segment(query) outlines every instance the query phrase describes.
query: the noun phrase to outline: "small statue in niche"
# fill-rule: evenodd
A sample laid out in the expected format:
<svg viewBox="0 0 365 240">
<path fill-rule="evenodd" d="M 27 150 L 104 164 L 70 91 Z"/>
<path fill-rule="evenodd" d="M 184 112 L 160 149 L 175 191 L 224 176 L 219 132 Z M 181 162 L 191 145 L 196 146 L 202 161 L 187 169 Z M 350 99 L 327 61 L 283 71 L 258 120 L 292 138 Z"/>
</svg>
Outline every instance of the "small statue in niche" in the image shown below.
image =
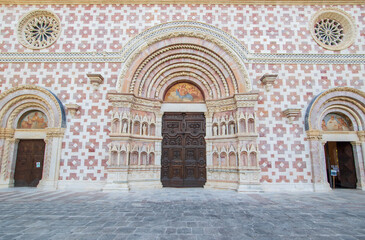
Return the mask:
<svg viewBox="0 0 365 240">
<path fill-rule="evenodd" d="M 124 122 L 122 131 L 123 133 L 127 133 L 127 122 Z"/>
<path fill-rule="evenodd" d="M 147 135 L 147 130 L 146 132 L 147 129 L 146 124 L 143 124 L 142 129 L 142 135 Z"/>
<path fill-rule="evenodd" d="M 217 136 L 218 134 L 218 129 L 217 125 L 214 125 L 213 128 L 213 136 Z"/>
<path fill-rule="evenodd" d="M 224 123 L 222 126 L 222 135 L 226 135 L 226 127 Z"/>
<path fill-rule="evenodd" d="M 235 134 L 234 125 L 235 124 L 230 124 L 230 134 Z"/>
</svg>

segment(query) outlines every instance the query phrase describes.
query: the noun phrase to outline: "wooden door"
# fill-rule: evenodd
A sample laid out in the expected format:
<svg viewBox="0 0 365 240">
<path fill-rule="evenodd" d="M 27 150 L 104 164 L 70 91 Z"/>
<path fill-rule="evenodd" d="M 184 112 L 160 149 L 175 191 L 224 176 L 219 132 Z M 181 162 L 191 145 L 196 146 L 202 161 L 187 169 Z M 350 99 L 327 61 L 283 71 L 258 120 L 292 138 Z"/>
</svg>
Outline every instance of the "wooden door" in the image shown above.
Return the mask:
<svg viewBox="0 0 365 240">
<path fill-rule="evenodd" d="M 162 143 L 162 161 L 161 180 L 164 187 L 203 187 L 206 181 L 206 146 L 204 136 L 205 138 L 205 118 L 203 113 L 167 113 L 163 116 L 162 133 L 163 138 Z"/>
<path fill-rule="evenodd" d="M 339 167 L 339 174 L 338 179 L 341 187 L 348 188 L 356 188 L 357 179 L 356 175 L 356 171 L 354 163 L 353 151 L 351 143 L 347 142 L 337 142 L 337 148 Z"/>
<path fill-rule="evenodd" d="M 14 178 L 15 182 L 14 186 L 19 187 L 27 186 L 30 187 L 36 187 L 41 179 L 42 177 L 44 157 L 45 148 L 45 144 L 44 140 L 20 140 L 18 147 L 16 165 Z"/>
</svg>

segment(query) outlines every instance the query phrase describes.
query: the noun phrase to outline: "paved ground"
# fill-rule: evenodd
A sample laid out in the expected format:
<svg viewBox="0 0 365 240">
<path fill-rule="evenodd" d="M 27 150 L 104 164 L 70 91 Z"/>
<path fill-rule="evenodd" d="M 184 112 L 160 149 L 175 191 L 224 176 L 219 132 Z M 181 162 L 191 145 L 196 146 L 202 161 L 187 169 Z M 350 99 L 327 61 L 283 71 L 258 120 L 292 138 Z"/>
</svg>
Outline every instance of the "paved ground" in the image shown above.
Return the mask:
<svg viewBox="0 0 365 240">
<path fill-rule="evenodd" d="M 125 193 L 83 192 L 72 192 L 60 191 L 48 192 L 26 188 L 0 189 L 0 239 L 133 239 L 194 239 L 198 240 L 205 239 L 315 239 L 365 239 L 365 192 L 353 190 L 336 190 L 329 193 L 252 193 L 242 194 L 231 191 L 196 189 L 166 189 Z"/>
</svg>

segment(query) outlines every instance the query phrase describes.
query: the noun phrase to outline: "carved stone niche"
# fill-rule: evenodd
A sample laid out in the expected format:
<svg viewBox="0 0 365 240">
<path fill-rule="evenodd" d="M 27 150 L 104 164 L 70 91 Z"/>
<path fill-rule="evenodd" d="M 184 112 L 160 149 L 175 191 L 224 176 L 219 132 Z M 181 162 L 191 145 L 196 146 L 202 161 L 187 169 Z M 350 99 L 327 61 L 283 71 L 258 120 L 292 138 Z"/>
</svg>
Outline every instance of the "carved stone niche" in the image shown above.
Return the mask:
<svg viewBox="0 0 365 240">
<path fill-rule="evenodd" d="M 65 104 L 66 107 L 71 116 L 74 117 L 76 113 L 80 106 L 76 104 Z"/>
<path fill-rule="evenodd" d="M 260 80 L 265 86 L 266 91 L 270 91 L 272 87 L 274 82 L 277 79 L 278 75 L 276 74 L 266 74 L 260 78 Z"/>
<path fill-rule="evenodd" d="M 301 109 L 287 109 L 283 111 L 283 113 L 285 116 L 286 117 L 289 119 L 289 123 L 292 123 L 296 117 L 298 117 L 300 115 Z"/>
<path fill-rule="evenodd" d="M 92 84 L 94 90 L 96 91 L 101 83 L 103 83 L 104 79 L 102 75 L 100 74 L 87 74 L 88 78 L 90 79 L 90 83 Z"/>
</svg>

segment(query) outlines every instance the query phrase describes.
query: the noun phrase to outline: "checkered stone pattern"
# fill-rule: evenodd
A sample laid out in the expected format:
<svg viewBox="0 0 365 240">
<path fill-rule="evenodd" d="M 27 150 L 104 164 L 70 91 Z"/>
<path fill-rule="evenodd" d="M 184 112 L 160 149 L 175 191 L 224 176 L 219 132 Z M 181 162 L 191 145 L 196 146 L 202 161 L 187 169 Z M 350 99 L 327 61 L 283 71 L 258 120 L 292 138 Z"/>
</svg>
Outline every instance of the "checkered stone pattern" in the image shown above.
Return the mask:
<svg viewBox="0 0 365 240">
<path fill-rule="evenodd" d="M 138 5 L 46 5 L 4 5 L 0 6 L 0 52 L 118 52 L 132 38 L 146 29 L 168 21 L 191 20 L 210 24 L 225 31 L 238 39 L 252 53 L 334 53 L 319 47 L 311 37 L 308 26 L 310 17 L 323 6 L 299 6 L 187 5 Z M 261 183 L 310 183 L 311 175 L 310 152 L 304 129 L 304 113 L 311 99 L 322 91 L 339 86 L 350 86 L 364 91 L 365 65 L 358 65 L 246 64 L 253 89 L 260 91 L 259 100 L 256 110 L 258 124 L 261 176 Z M 107 99 L 107 92 L 115 90 L 122 63 L 0 63 L 0 93 L 16 85 L 32 84 L 49 89 L 59 97 L 63 104 L 72 103 L 80 105 L 80 109 L 73 118 L 67 114 L 67 128 L 62 146 L 60 180 L 82 180 L 103 181 L 107 176 L 105 170 L 108 152 L 111 112 L 111 105 Z M 16 26 L 21 16 L 34 9 L 46 9 L 52 11 L 60 17 L 62 29 L 60 38 L 50 48 L 34 51 L 26 48 L 17 41 Z M 365 52 L 365 5 L 357 6 L 338 6 L 352 15 L 357 24 L 359 35 L 352 46 L 339 52 L 349 54 L 355 53 L 360 54 Z M 270 91 L 266 91 L 259 78 L 266 73 L 278 74 L 278 78 Z M 93 91 L 86 74 L 99 72 L 105 79 L 97 91 Z M 281 112 L 288 108 L 298 108 L 302 110 L 300 117 L 290 124 Z"/>
<path fill-rule="evenodd" d="M 135 4 L 133 5 L 12 5 L 0 7 L 0 30 L 4 41 L 0 46 L 0 51 L 5 52 L 31 52 L 32 50 L 24 48 L 17 40 L 16 29 L 18 21 L 24 14 L 34 9 L 45 9 L 53 11 L 60 18 L 62 30 L 60 38 L 55 44 L 48 48 L 39 51 L 44 52 L 57 52 L 61 50 L 65 52 L 83 52 L 92 51 L 101 52 L 120 51 L 125 44 L 134 36 L 149 28 L 165 22 L 187 20 L 201 22 L 212 25 L 227 32 L 241 41 L 251 52 L 264 53 L 333 53 L 333 51 L 326 50 L 319 46 L 312 38 L 308 26 L 311 16 L 323 7 L 330 7 L 325 5 L 313 6 L 302 6 L 298 5 L 288 6 L 242 5 L 204 5 L 176 4 L 170 5 L 150 4 L 146 5 Z M 365 29 L 365 5 L 351 6 L 337 6 L 348 13 L 355 19 L 359 34 L 354 44 L 350 47 L 341 51 L 341 53 L 357 53 L 365 51 L 365 43 L 363 33 Z"/>
<path fill-rule="evenodd" d="M 253 89 L 260 90 L 259 98 L 256 113 L 259 121 L 258 125 L 260 158 L 261 174 L 261 182 L 268 183 L 310 183 L 312 178 L 311 173 L 310 148 L 306 138 L 304 123 L 305 112 L 311 100 L 320 93 L 328 89 L 336 87 L 345 86 L 353 87 L 364 91 L 365 87 L 364 83 L 365 69 L 364 65 L 308 65 L 294 64 L 290 65 L 262 64 L 248 64 L 247 67 L 250 77 L 253 81 Z M 267 91 L 259 79 L 266 73 L 277 73 L 278 76 L 271 90 Z M 290 124 L 287 118 L 283 115 L 282 111 L 289 108 L 297 108 L 301 109 L 301 115 Z"/>
<path fill-rule="evenodd" d="M 114 89 L 120 64 L 112 63 L 13 63 L 9 64 L 0 64 L 0 70 L 3 74 L 0 77 L 1 92 L 18 85 L 33 84 L 47 89 L 56 94 L 63 104 L 72 103 L 78 104 L 80 107 L 75 116 L 67 115 L 67 126 L 62 146 L 60 174 L 60 180 L 105 180 L 106 176 L 105 169 L 108 158 L 108 151 L 107 144 L 109 143 L 110 121 L 112 108 L 107 99 L 107 91 Z M 86 73 L 97 72 L 102 74 L 105 78 L 104 83 L 100 85 L 97 91 L 93 90 Z"/>
</svg>

